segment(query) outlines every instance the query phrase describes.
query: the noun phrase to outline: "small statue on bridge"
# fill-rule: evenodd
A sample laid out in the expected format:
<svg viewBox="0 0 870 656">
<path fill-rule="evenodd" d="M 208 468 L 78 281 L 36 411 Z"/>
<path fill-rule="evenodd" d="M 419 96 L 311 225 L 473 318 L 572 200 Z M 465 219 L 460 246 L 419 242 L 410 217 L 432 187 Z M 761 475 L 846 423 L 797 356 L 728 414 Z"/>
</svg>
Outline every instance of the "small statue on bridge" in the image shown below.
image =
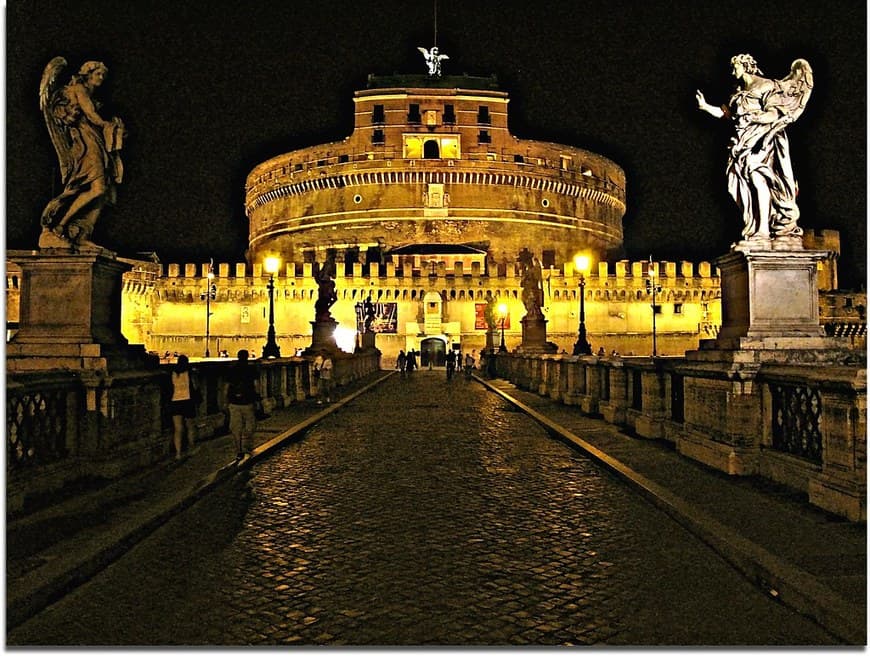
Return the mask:
<svg viewBox="0 0 870 656">
<path fill-rule="evenodd" d="M 376 314 L 375 307 L 371 300 L 371 297 L 367 297 L 364 301 L 363 305 L 364 327 L 364 332 L 368 333 L 373 332 L 372 327 Z"/>
<path fill-rule="evenodd" d="M 526 309 L 526 317 L 533 318 L 543 318 L 542 308 L 544 304 L 543 278 L 541 261 L 528 250 L 524 248 L 519 254 L 518 258 L 521 268 L 522 299 Z"/>
<path fill-rule="evenodd" d="M 98 87 L 102 85 L 108 72 L 106 65 L 97 61 L 86 61 L 64 86 L 59 85 L 59 79 L 68 64 L 63 57 L 55 57 L 46 66 L 39 86 L 39 104 L 58 158 L 63 191 L 47 204 L 41 216 L 42 232 L 39 239 L 39 248 L 79 248 L 96 246 L 90 239 L 97 221 L 105 206 L 114 204 L 117 184 L 122 182 L 123 168 L 120 156 L 125 130 L 122 121 L 116 117 L 105 121 L 99 113 L 100 104 L 93 96 Z"/>
<path fill-rule="evenodd" d="M 314 277 L 318 285 L 318 298 L 315 304 L 315 321 L 333 321 L 330 311 L 330 307 L 337 301 L 336 285 L 334 280 L 336 273 L 335 253 L 330 249 L 323 264 L 315 263 Z"/>
</svg>

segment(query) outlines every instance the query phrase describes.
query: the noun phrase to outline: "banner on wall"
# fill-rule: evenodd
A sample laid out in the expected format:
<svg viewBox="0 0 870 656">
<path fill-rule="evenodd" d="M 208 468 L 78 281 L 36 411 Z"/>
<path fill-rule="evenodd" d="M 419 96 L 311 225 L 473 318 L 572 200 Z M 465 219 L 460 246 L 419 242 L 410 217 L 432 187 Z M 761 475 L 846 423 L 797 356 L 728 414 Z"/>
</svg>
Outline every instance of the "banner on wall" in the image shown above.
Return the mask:
<svg viewBox="0 0 870 656">
<path fill-rule="evenodd" d="M 375 313 L 371 328 L 374 333 L 389 333 L 393 334 L 397 333 L 397 303 L 393 302 L 387 303 L 373 303 Z M 357 331 L 361 334 L 364 330 L 364 326 L 365 316 L 363 303 L 360 302 L 355 305 Z"/>
<path fill-rule="evenodd" d="M 486 318 L 485 314 L 487 306 L 487 303 L 475 303 L 475 329 L 484 330 L 487 328 Z M 510 315 L 508 311 L 504 321 L 504 329 L 510 329 Z M 495 317 L 495 328 L 500 329 L 502 326 L 500 317 Z"/>
</svg>

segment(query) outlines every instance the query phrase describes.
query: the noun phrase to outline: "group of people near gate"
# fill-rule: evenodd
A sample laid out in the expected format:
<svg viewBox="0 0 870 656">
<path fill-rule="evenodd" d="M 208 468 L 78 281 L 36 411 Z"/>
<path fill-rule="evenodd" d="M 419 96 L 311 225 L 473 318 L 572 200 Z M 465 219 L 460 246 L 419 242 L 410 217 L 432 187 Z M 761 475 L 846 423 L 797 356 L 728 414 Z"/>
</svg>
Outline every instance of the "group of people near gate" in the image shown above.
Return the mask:
<svg viewBox="0 0 870 656">
<path fill-rule="evenodd" d="M 447 380 L 452 380 L 457 370 L 464 371 L 466 378 L 470 378 L 477 364 L 474 350 L 464 355 L 459 351 L 449 350 L 445 356 L 445 364 Z M 407 352 L 400 350 L 396 362 L 396 369 L 399 370 L 402 376 L 408 375 L 418 367 L 417 360 L 419 353 L 412 349 Z"/>
</svg>

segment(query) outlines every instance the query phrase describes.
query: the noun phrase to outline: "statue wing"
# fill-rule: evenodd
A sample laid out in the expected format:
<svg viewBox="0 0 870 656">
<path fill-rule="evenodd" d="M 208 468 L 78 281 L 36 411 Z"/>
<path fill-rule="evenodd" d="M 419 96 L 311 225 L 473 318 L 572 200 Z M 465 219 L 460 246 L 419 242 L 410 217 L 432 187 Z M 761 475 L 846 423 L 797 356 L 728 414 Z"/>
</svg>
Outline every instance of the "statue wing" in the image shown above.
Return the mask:
<svg viewBox="0 0 870 656">
<path fill-rule="evenodd" d="M 427 49 L 423 47 L 417 47 L 417 48 L 423 55 L 427 60 L 430 56 L 428 49 Z"/>
<path fill-rule="evenodd" d="M 439 54 L 438 57 L 440 60 L 449 59 L 449 56 L 445 54 Z"/>
<path fill-rule="evenodd" d="M 788 116 L 791 122 L 795 121 L 803 112 L 813 88 L 813 72 L 808 62 L 803 59 L 797 59 L 792 63 L 789 75 L 779 82 L 782 92 L 781 108 L 784 114 Z"/>
<path fill-rule="evenodd" d="M 72 167 L 71 145 L 68 132 L 56 116 L 55 108 L 57 101 L 57 93 L 59 88 L 58 79 L 67 66 L 67 61 L 62 57 L 55 57 L 48 64 L 44 70 L 39 89 L 39 104 L 51 139 L 59 160 L 62 181 L 66 182 Z"/>
</svg>

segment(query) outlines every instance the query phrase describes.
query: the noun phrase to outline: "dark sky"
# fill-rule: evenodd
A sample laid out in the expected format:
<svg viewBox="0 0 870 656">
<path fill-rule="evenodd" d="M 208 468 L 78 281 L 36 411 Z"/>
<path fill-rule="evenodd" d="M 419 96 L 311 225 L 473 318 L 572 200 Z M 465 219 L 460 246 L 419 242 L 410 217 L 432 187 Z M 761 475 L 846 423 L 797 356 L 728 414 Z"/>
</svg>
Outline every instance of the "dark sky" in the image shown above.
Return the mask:
<svg viewBox="0 0 870 656">
<path fill-rule="evenodd" d="M 433 45 L 434 1 L 388 0 L 187 1 L 13 0 L 6 7 L 7 248 L 35 248 L 40 214 L 57 183 L 56 158 L 37 105 L 40 74 L 50 59 L 60 54 L 76 71 L 83 60 L 98 59 L 109 64 L 109 78 L 99 93 L 108 112 L 122 117 L 129 132 L 123 153 L 126 177 L 116 205 L 102 216 L 94 240 L 124 255 L 156 250 L 162 261 L 242 261 L 248 228 L 243 208 L 244 178 L 255 163 L 290 150 L 346 137 L 352 131 L 353 90 L 364 88 L 368 74 L 425 73 L 418 47 Z M 449 55 L 444 74 L 496 75 L 511 97 L 509 127 L 514 135 L 586 148 L 612 158 L 627 171 L 628 209 L 624 222 L 626 257 L 700 261 L 722 255 L 739 236 L 741 222 L 725 187 L 724 168 L 731 126 L 697 110 L 693 92 L 700 87 L 714 105 L 725 101 L 733 86 L 728 59 L 739 52 L 753 53 L 766 77 L 784 78 L 794 58 L 807 58 L 815 72 L 815 88 L 804 115 L 788 130 L 796 176 L 800 184 L 801 227 L 841 230 L 841 287 L 863 286 L 866 274 L 866 6 L 861 0 L 668 1 L 492 0 L 438 0 L 437 44 Z"/>
</svg>

